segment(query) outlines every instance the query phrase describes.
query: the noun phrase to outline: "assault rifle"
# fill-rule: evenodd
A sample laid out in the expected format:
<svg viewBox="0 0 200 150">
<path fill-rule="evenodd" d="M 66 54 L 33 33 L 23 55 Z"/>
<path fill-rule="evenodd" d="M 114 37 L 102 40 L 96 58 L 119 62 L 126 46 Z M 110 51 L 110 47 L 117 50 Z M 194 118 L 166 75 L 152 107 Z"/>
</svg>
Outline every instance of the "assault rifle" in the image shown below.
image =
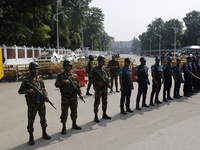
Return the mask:
<svg viewBox="0 0 200 150">
<path fill-rule="evenodd" d="M 107 87 L 112 91 L 110 92 L 115 93 L 110 85 L 108 80 L 101 75 L 101 74 L 94 70 L 93 72 L 97 75 L 101 82 L 102 81 L 107 85 L 105 86 L 109 86 Z"/>
<path fill-rule="evenodd" d="M 38 88 L 27 81 L 24 83 L 28 85 L 35 91 L 36 94 L 37 92 L 37 103 L 39 104 L 40 103 L 40 99 L 43 98 L 43 99 L 47 99 L 47 103 L 48 101 L 50 105 L 55 109 L 57 108 L 54 106 L 54 105 L 49 99 L 46 95 L 42 94 Z"/>
<path fill-rule="evenodd" d="M 85 101 L 82 96 L 80 91 L 74 83 L 71 78 L 69 78 L 65 73 L 65 76 L 70 82 L 72 86 L 72 87 L 77 93 L 83 102 L 85 103 Z"/>
</svg>

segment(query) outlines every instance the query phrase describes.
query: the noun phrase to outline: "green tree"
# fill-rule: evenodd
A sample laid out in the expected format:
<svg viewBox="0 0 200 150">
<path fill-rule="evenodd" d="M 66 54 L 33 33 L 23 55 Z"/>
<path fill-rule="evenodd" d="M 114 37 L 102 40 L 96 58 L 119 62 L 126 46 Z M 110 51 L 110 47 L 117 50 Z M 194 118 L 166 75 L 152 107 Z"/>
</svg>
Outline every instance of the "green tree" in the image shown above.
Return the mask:
<svg viewBox="0 0 200 150">
<path fill-rule="evenodd" d="M 186 14 L 186 17 L 183 18 L 185 24 L 187 28 L 184 35 L 184 39 L 183 41 L 185 45 L 193 45 L 200 44 L 198 38 L 199 40 L 200 34 L 200 12 L 195 10 Z"/>
</svg>

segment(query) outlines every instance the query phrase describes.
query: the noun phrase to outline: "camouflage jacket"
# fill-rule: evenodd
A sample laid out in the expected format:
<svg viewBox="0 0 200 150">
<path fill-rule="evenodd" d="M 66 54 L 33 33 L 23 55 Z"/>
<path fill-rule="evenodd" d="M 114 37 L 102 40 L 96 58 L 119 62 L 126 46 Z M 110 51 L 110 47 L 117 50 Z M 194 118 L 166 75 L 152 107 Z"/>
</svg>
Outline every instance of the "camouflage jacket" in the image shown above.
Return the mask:
<svg viewBox="0 0 200 150">
<path fill-rule="evenodd" d="M 79 81 L 77 76 L 76 73 L 72 72 L 71 72 L 68 74 L 67 75 L 65 71 L 59 74 L 58 75 L 54 85 L 58 88 L 60 89 L 61 96 L 64 97 L 70 97 L 75 96 L 75 97 L 77 96 L 77 92 L 73 89 L 73 87 L 71 83 L 69 84 L 64 83 L 64 82 L 62 81 L 67 79 L 67 77 L 71 79 L 76 87 L 78 88 L 81 93 L 81 91 Z"/>
<path fill-rule="evenodd" d="M 118 61 L 114 60 L 110 60 L 108 64 L 108 68 L 110 68 L 110 74 L 113 75 L 118 75 L 119 69 L 119 65 Z"/>
<path fill-rule="evenodd" d="M 97 83 L 98 82 L 102 81 L 102 79 L 96 74 L 99 73 L 106 81 L 110 82 L 110 76 L 107 69 L 105 67 L 101 67 L 97 66 L 99 67 L 94 67 L 92 72 L 90 76 L 92 80 L 93 86 L 94 84 L 94 88 L 95 90 L 98 89 L 102 89 L 106 87 L 107 89 L 105 82 L 102 87 L 99 87 Z"/>
<path fill-rule="evenodd" d="M 91 73 L 92 69 L 94 66 L 94 65 L 93 61 L 89 61 L 87 64 L 86 72 L 89 73 Z"/>
<path fill-rule="evenodd" d="M 27 86 L 27 82 L 28 82 L 34 86 L 36 86 L 40 91 L 42 93 L 47 96 L 47 94 L 43 80 L 41 77 L 42 76 L 37 76 L 37 79 L 35 79 L 30 75 L 25 77 L 24 77 L 22 81 L 22 83 L 18 91 L 19 94 L 25 94 L 26 100 L 28 105 L 31 104 L 37 104 L 37 95 L 39 94 L 35 93 L 27 93 L 27 90 L 30 89 L 32 88 L 28 85 Z M 44 102 L 44 100 L 42 99 L 40 99 L 40 104 L 43 104 Z"/>
</svg>

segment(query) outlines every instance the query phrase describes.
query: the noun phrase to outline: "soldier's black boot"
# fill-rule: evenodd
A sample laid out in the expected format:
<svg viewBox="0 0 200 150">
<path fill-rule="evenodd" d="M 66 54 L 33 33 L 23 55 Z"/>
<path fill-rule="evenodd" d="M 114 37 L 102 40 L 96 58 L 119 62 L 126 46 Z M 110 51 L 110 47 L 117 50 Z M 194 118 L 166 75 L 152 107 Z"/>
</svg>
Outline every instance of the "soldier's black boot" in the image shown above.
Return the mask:
<svg viewBox="0 0 200 150">
<path fill-rule="evenodd" d="M 125 108 L 121 107 L 121 114 L 125 114 L 123 115 L 127 114 L 124 109 Z"/>
<path fill-rule="evenodd" d="M 89 90 L 88 92 L 87 90 L 86 95 L 91 96 L 93 95 L 90 93 L 89 94 Z"/>
<path fill-rule="evenodd" d="M 66 128 L 66 124 L 64 122 L 63 125 L 62 129 L 61 134 L 65 135 L 67 132 Z"/>
<path fill-rule="evenodd" d="M 34 145 L 35 143 L 34 139 L 33 132 L 30 132 L 29 135 L 29 145 Z"/>
<path fill-rule="evenodd" d="M 153 102 L 153 99 L 151 99 L 150 102 L 150 106 L 155 106 Z"/>
<path fill-rule="evenodd" d="M 106 114 L 106 110 L 103 110 L 103 119 L 111 119 L 111 117 L 110 117 Z"/>
<path fill-rule="evenodd" d="M 82 128 L 76 124 L 76 121 L 73 121 L 72 128 L 73 129 L 81 130 Z"/>
<path fill-rule="evenodd" d="M 99 118 L 98 117 L 97 113 L 95 113 L 94 121 L 96 122 L 100 122 Z"/>
<path fill-rule="evenodd" d="M 44 128 L 42 128 L 42 132 L 43 130 L 42 134 L 42 138 L 49 140 L 51 139 L 51 135 L 50 137 L 46 132 L 46 127 Z"/>
<path fill-rule="evenodd" d="M 131 110 L 129 106 L 126 106 L 126 112 L 133 112 L 133 110 Z"/>
</svg>

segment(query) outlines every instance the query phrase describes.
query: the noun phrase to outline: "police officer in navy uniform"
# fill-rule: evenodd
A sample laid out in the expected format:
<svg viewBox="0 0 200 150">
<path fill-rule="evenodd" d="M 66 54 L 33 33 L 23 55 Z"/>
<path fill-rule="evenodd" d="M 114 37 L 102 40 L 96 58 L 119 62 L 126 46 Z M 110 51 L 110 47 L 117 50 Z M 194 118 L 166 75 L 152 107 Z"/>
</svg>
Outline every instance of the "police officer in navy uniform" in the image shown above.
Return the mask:
<svg viewBox="0 0 200 150">
<path fill-rule="evenodd" d="M 198 77 L 200 77 L 200 55 L 196 55 L 197 61 L 196 59 L 197 72 Z M 198 80 L 198 92 L 200 89 L 200 80 Z"/>
<path fill-rule="evenodd" d="M 168 62 L 163 65 L 163 81 L 164 85 L 163 94 L 163 100 L 164 102 L 168 102 L 167 100 L 168 99 L 169 100 L 173 100 L 173 98 L 171 98 L 170 93 L 171 88 L 172 84 L 172 78 L 173 72 L 171 63 L 172 59 L 171 55 L 170 57 L 169 55 L 167 59 Z M 167 93 L 167 99 L 166 98 L 166 91 Z"/>
<path fill-rule="evenodd" d="M 174 84 L 174 98 L 178 99 L 181 98 L 183 97 L 181 96 L 180 95 L 180 90 L 181 82 L 183 82 L 182 73 L 182 69 L 180 65 L 181 59 L 179 58 L 176 59 L 177 64 L 173 67 L 174 81 L 175 81 Z"/>
<path fill-rule="evenodd" d="M 146 97 L 148 86 L 147 84 L 150 84 L 148 77 L 148 69 L 146 65 L 146 59 L 143 57 L 141 57 L 140 60 L 141 64 L 140 65 L 136 67 L 136 69 L 134 73 L 134 75 L 137 75 L 138 77 L 138 81 L 137 79 L 138 85 L 138 92 L 136 102 L 136 108 L 137 110 L 141 110 L 140 105 L 139 107 L 140 99 L 141 95 L 143 95 L 142 107 L 149 107 L 146 103 Z"/>
<path fill-rule="evenodd" d="M 187 60 L 183 65 L 184 79 L 185 79 L 184 88 L 183 86 L 184 96 L 186 97 L 190 97 L 188 96 L 192 95 L 192 85 L 191 81 L 193 73 L 192 72 L 192 67 L 191 62 L 192 58 L 189 56 L 188 55 Z"/>
<path fill-rule="evenodd" d="M 130 66 L 130 62 L 131 62 L 130 58 L 125 58 L 124 60 L 124 64 L 126 64 L 122 67 L 121 67 L 119 72 L 120 86 L 121 95 L 120 102 L 121 114 L 127 114 L 127 113 L 125 112 L 132 112 L 133 112 L 130 108 L 130 99 L 133 88 L 134 89 L 133 85 L 132 76 L 132 68 Z M 125 110 L 124 111 L 124 102 L 126 106 L 126 111 Z M 126 99 L 126 103 L 125 101 Z"/>
<path fill-rule="evenodd" d="M 158 98 L 159 93 L 161 88 L 162 82 L 161 83 L 162 77 L 162 68 L 160 64 L 159 65 L 160 61 L 160 57 L 156 56 L 155 61 L 156 62 L 153 66 L 152 64 L 151 70 L 152 76 L 152 90 L 150 100 L 150 105 L 153 106 L 154 106 L 153 98 L 155 93 L 156 93 L 155 98 L 155 103 L 161 104 L 162 102 L 159 101 Z"/>
<path fill-rule="evenodd" d="M 197 59 L 196 56 L 192 56 L 192 63 L 191 61 L 192 65 L 192 73 L 196 76 L 198 76 L 198 72 L 196 62 Z M 196 77 L 192 77 L 192 78 L 193 92 L 197 93 L 198 91 L 198 79 Z"/>
</svg>

